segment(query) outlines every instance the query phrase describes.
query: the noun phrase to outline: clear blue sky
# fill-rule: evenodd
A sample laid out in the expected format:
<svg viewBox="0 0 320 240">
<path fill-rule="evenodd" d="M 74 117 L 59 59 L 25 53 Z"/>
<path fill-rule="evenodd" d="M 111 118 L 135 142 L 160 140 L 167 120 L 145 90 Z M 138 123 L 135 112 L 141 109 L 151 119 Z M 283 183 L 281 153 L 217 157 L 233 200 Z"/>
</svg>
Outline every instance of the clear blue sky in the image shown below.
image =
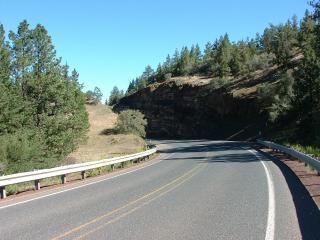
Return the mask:
<svg viewBox="0 0 320 240">
<path fill-rule="evenodd" d="M 80 74 L 80 82 L 84 83 L 86 89 L 92 89 L 97 85 L 103 92 L 105 98 L 115 84 L 125 91 L 130 80 L 141 74 L 148 63 L 155 69 L 159 62 L 163 61 L 168 53 L 172 54 L 177 47 L 188 46 L 198 42 L 202 49 L 207 41 L 213 41 L 221 35 L 227 32 L 232 41 L 254 37 L 257 31 L 261 33 L 269 23 L 279 24 L 296 14 L 301 19 L 307 6 L 307 0 L 270 0 L 266 1 L 246 0 L 241 1 L 237 0 L 222 1 L 208 0 L 162 0 L 156 1 L 136 0 L 8 0 L 0 0 L 0 21 L 7 31 L 16 29 L 20 21 L 26 19 L 33 28 L 38 22 L 45 26 L 52 37 L 58 55 L 73 68 L 77 69 Z"/>
</svg>

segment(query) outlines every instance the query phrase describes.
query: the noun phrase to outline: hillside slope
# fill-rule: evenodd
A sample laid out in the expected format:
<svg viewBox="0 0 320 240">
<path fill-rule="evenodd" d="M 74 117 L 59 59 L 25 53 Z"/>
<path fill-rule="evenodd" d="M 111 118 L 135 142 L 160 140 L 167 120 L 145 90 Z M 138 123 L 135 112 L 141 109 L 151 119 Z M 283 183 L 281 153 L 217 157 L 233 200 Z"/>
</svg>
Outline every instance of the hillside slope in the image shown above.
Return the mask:
<svg viewBox="0 0 320 240">
<path fill-rule="evenodd" d="M 275 66 L 267 70 L 261 71 L 257 71 L 247 76 L 235 79 L 230 79 L 221 83 L 219 79 L 214 79 L 204 76 L 182 77 L 178 77 L 162 83 L 155 83 L 137 92 L 122 99 L 114 108 L 117 111 L 129 108 L 138 109 L 146 115 L 149 124 L 147 132 L 149 136 L 164 137 L 199 138 L 225 139 L 232 140 L 244 140 L 258 135 L 258 133 L 264 129 L 266 123 L 267 117 L 266 113 L 262 111 L 263 107 L 257 95 L 257 87 L 265 82 L 276 84 L 282 71 Z"/>
<path fill-rule="evenodd" d="M 87 135 L 87 140 L 85 144 L 80 145 L 78 149 L 69 155 L 66 160 L 69 163 L 82 162 L 102 159 L 118 155 L 134 153 L 143 149 L 144 145 L 144 141 L 139 137 L 132 135 L 117 134 L 112 134 L 112 129 L 116 122 L 117 118 L 117 114 L 113 113 L 111 109 L 105 105 L 99 104 L 97 105 L 86 105 L 86 109 L 89 115 L 89 120 L 90 126 L 89 131 Z"/>
</svg>

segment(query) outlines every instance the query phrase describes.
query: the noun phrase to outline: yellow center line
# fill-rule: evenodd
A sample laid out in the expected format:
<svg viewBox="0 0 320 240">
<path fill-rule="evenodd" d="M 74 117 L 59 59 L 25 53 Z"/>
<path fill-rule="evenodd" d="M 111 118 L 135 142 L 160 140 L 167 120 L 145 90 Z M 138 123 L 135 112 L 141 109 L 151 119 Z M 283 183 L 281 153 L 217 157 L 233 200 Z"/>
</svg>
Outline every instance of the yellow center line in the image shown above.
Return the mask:
<svg viewBox="0 0 320 240">
<path fill-rule="evenodd" d="M 198 168 L 199 168 L 199 165 L 197 165 L 197 166 L 193 168 L 179 177 L 168 183 L 141 197 L 126 204 L 107 213 L 103 215 L 97 217 L 87 222 L 60 235 L 53 238 L 52 239 L 52 240 L 56 240 L 61 239 L 75 232 L 80 230 L 85 227 L 98 221 L 124 209 L 154 194 L 171 185 L 178 181 L 190 173 L 194 171 Z"/>
<path fill-rule="evenodd" d="M 82 239 L 90 234 L 94 233 L 108 225 L 117 221 L 126 216 L 127 216 L 136 211 L 142 207 L 150 203 L 168 193 L 174 190 L 197 174 L 200 170 L 198 169 L 201 167 L 197 167 L 191 174 L 185 178 L 180 182 L 167 190 L 152 198 L 138 206 L 112 219 L 105 223 L 104 223 L 80 236 L 76 238 L 75 239 L 75 240 L 79 240 Z"/>
</svg>

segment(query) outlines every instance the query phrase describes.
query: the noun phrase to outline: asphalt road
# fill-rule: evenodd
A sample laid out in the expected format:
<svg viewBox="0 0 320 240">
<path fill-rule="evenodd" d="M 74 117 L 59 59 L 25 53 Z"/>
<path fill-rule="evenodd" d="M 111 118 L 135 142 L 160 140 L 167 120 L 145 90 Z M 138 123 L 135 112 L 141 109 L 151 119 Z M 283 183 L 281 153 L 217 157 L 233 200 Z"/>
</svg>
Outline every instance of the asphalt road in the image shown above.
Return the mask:
<svg viewBox="0 0 320 240">
<path fill-rule="evenodd" d="M 256 239 L 313 239 L 314 235 L 303 235 L 304 233 L 293 198 L 286 179 L 279 167 L 266 157 L 252 150 L 245 143 L 196 140 L 182 141 L 166 140 L 157 142 L 160 149 L 160 157 L 138 168 L 117 173 L 111 177 L 107 176 L 89 180 L 75 186 L 71 185 L 63 189 L 59 188 L 39 194 L 0 202 L 0 239 L 120 239 L 166 239 Z"/>
</svg>

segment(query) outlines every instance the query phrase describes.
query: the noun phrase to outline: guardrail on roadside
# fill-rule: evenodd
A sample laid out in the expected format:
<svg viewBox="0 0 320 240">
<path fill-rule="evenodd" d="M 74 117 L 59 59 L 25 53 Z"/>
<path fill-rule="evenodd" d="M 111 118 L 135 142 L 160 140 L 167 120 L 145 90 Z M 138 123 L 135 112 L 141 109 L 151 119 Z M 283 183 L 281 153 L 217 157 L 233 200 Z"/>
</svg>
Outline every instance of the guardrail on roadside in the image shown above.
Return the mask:
<svg viewBox="0 0 320 240">
<path fill-rule="evenodd" d="M 309 165 L 313 168 L 318 172 L 318 175 L 320 175 L 320 161 L 306 154 L 285 146 L 268 141 L 259 140 L 259 138 L 257 141 L 258 143 L 274 150 L 278 150 L 279 151 L 287 154 L 295 158 L 304 162 Z"/>
<path fill-rule="evenodd" d="M 0 176 L 0 197 L 5 199 L 6 195 L 6 186 L 19 183 L 34 181 L 36 190 L 40 190 L 40 180 L 43 179 L 52 177 L 61 176 L 61 180 L 62 184 L 67 182 L 66 174 L 81 172 L 81 178 L 85 180 L 86 174 L 86 170 L 89 170 L 102 167 L 109 166 L 114 170 L 114 165 L 120 163 L 121 163 L 123 168 L 125 162 L 138 159 L 138 161 L 147 157 L 148 158 L 157 151 L 157 148 L 153 145 L 151 149 L 139 153 L 117 157 L 101 160 L 82 163 L 69 165 L 47 169 L 38 170 L 34 171 L 19 173 L 10 175 Z"/>
</svg>

